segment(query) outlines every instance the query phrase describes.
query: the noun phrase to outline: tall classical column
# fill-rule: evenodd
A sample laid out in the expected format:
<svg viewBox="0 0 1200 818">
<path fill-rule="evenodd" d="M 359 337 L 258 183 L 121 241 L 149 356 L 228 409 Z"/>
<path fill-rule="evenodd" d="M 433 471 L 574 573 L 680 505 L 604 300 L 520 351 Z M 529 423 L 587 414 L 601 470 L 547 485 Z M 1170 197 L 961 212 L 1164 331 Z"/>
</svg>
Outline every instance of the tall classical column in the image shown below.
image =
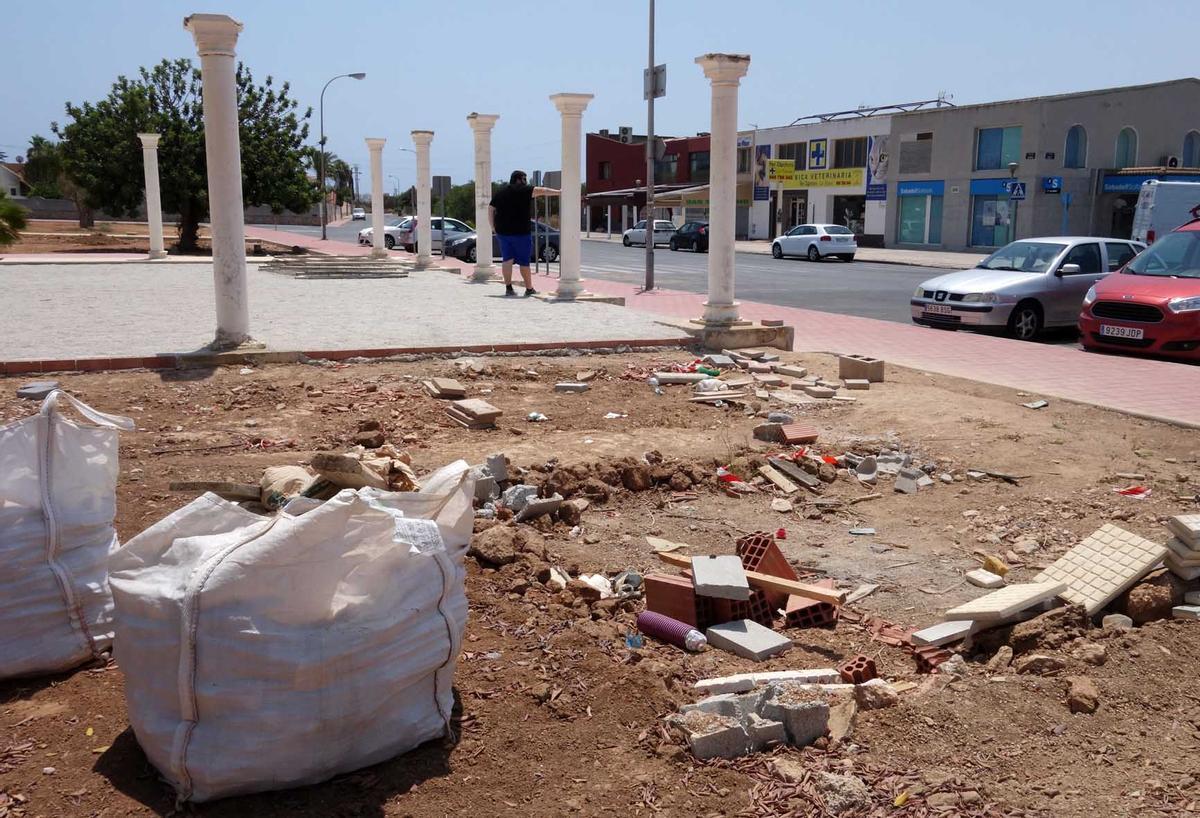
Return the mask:
<svg viewBox="0 0 1200 818">
<path fill-rule="evenodd" d="M 491 250 L 493 241 L 489 215 L 489 208 L 491 197 L 491 131 L 499 115 L 472 113 L 466 118 L 474 134 L 475 186 L 476 263 L 471 281 L 480 283 L 489 281 L 494 271 L 493 258 Z"/>
<path fill-rule="evenodd" d="M 549 97 L 561 114 L 562 126 L 560 214 L 560 275 L 558 288 L 554 295 L 555 300 L 571 300 L 584 293 L 580 278 L 581 245 L 580 226 L 581 198 L 581 163 L 582 115 L 593 95 L 576 93 L 560 93 Z"/>
<path fill-rule="evenodd" d="M 382 152 L 386 139 L 382 138 L 366 138 L 366 142 L 369 152 L 372 183 L 372 216 L 373 248 L 370 255 L 375 258 L 385 257 L 387 253 L 385 245 L 383 174 L 382 165 Z"/>
<path fill-rule="evenodd" d="M 432 241 L 431 218 L 431 195 L 430 146 L 434 135 L 433 131 L 415 130 L 410 133 L 416 148 L 417 196 L 417 240 L 418 250 L 416 263 L 419 268 L 428 267 L 431 262 L 431 245 Z"/>
<path fill-rule="evenodd" d="M 184 27 L 192 33 L 200 57 L 203 88 L 203 116 L 205 136 L 217 324 L 216 337 L 210 346 L 214 349 L 230 349 L 250 342 L 242 183 L 235 77 L 235 45 L 243 24 L 224 14 L 194 14 L 184 19 Z"/>
<path fill-rule="evenodd" d="M 138 136 L 142 144 L 144 165 L 145 193 L 150 248 L 149 259 L 159 259 L 166 257 L 163 234 L 163 226 L 157 149 L 161 136 L 156 133 L 139 133 Z"/>
<path fill-rule="evenodd" d="M 749 55 L 713 53 L 695 59 L 711 83 L 710 171 L 708 276 L 708 295 L 702 320 L 706 326 L 730 326 L 739 320 L 739 304 L 734 301 L 736 194 L 736 168 L 737 97 L 740 80 L 747 72 L 750 62 Z"/>
</svg>

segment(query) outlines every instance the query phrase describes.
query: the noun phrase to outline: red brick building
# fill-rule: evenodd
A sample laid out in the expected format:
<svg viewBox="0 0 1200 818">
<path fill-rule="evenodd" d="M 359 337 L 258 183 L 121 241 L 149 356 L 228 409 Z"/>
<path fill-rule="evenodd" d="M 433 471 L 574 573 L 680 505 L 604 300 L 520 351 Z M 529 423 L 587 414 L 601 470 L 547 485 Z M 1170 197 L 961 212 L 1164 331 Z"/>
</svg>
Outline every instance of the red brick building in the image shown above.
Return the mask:
<svg viewBox="0 0 1200 818">
<path fill-rule="evenodd" d="M 616 232 L 622 224 L 622 208 L 626 208 L 626 221 L 630 225 L 638 218 L 645 205 L 645 135 L 636 135 L 623 128 L 617 135 L 606 130 L 586 135 L 586 166 L 585 177 L 590 227 L 594 230 L 604 230 L 606 226 L 606 210 L 611 207 L 612 227 Z M 664 149 L 662 158 L 655 163 L 655 192 L 674 190 L 708 183 L 710 140 L 708 133 L 691 137 L 662 137 Z M 658 217 L 670 217 L 667 212 L 659 212 Z"/>
</svg>

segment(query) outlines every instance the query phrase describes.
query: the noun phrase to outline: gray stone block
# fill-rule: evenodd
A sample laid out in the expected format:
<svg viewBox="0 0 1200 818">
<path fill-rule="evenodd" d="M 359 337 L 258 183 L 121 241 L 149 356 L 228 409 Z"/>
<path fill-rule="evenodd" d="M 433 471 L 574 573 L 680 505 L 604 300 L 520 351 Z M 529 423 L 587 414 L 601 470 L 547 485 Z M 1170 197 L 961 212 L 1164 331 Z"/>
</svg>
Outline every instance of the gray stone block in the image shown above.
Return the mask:
<svg viewBox="0 0 1200 818">
<path fill-rule="evenodd" d="M 771 697 L 763 705 L 760 712 L 763 717 L 772 720 L 782 722 L 786 730 L 789 743 L 795 746 L 806 746 L 825 734 L 828 724 L 830 709 L 829 704 L 812 692 L 793 688 L 785 684 L 771 687 Z"/>
<path fill-rule="evenodd" d="M 566 393 L 580 393 L 588 391 L 589 387 L 588 383 L 565 382 L 561 382 L 556 384 L 554 388 L 555 392 Z"/>
<path fill-rule="evenodd" d="M 699 759 L 720 758 L 732 759 L 747 755 L 751 750 L 751 742 L 746 730 L 737 718 L 698 711 L 693 711 L 688 713 L 672 717 L 670 722 L 683 733 L 690 749 L 694 756 Z"/>
<path fill-rule="evenodd" d="M 18 398 L 34 400 L 42 400 L 51 392 L 60 388 L 59 382 L 52 380 L 30 382 L 18 387 L 16 394 Z"/>
<path fill-rule="evenodd" d="M 515 516 L 517 522 L 528 520 L 557 511 L 563 500 L 562 495 L 556 494 L 549 498 L 531 498 Z"/>
<path fill-rule="evenodd" d="M 484 473 L 475 477 L 475 499 L 482 501 L 486 501 L 499 495 L 499 490 L 495 479 L 488 474 Z"/>
<path fill-rule="evenodd" d="M 492 477 L 499 483 L 505 482 L 509 479 L 506 460 L 504 454 L 494 454 L 488 456 L 485 464 Z"/>
<path fill-rule="evenodd" d="M 908 468 L 901 468 L 895 479 L 894 491 L 908 494 L 916 494 L 919 489 L 918 481 L 923 474 L 920 470 Z"/>
<path fill-rule="evenodd" d="M 712 626 L 707 629 L 706 637 L 710 646 L 730 651 L 735 654 L 756 661 L 761 661 L 788 650 L 792 645 L 791 640 L 772 630 L 748 619 L 743 619 Z"/>
<path fill-rule="evenodd" d="M 515 513 L 519 513 L 529 502 L 537 497 L 539 489 L 535 486 L 523 484 L 518 484 L 508 488 L 503 492 L 502 499 L 502 504 Z"/>
<path fill-rule="evenodd" d="M 851 390 L 870 390 L 870 381 L 865 379 L 855 379 L 845 379 L 843 382 L 846 389 Z"/>
<path fill-rule="evenodd" d="M 737 365 L 733 358 L 727 355 L 715 354 L 703 356 L 702 361 L 709 365 L 720 369 L 735 368 Z"/>
<path fill-rule="evenodd" d="M 750 600 L 750 589 L 740 558 L 735 555 L 721 555 L 719 556 L 693 556 L 692 561 L 693 583 L 696 595 L 742 601 Z"/>
<path fill-rule="evenodd" d="M 788 737 L 785 725 L 781 722 L 763 718 L 755 713 L 749 715 L 745 721 L 745 730 L 748 736 L 751 752 L 759 752 L 774 746 L 787 743 Z"/>
<path fill-rule="evenodd" d="M 1177 605 L 1172 608 L 1172 617 L 1176 619 L 1183 619 L 1200 620 L 1200 606 L 1194 605 Z"/>
<path fill-rule="evenodd" d="M 832 398 L 836 393 L 836 389 L 825 386 L 814 385 L 804 387 L 804 392 L 811 397 L 825 399 Z"/>
<path fill-rule="evenodd" d="M 776 374 L 797 378 L 803 378 L 807 376 L 808 372 L 804 367 L 789 365 L 778 365 L 775 370 Z"/>
</svg>

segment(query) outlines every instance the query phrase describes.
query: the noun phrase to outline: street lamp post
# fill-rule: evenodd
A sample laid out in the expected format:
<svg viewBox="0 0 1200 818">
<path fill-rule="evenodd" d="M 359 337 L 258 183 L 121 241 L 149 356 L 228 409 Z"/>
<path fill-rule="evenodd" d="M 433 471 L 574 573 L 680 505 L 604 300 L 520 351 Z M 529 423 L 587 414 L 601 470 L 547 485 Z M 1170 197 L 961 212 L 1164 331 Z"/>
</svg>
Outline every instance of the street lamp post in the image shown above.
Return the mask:
<svg viewBox="0 0 1200 818">
<path fill-rule="evenodd" d="M 321 200 L 321 240 L 327 239 L 326 224 L 327 220 L 326 203 L 326 194 L 325 139 L 323 119 L 323 99 L 325 91 L 332 82 L 343 77 L 348 77 L 358 80 L 364 79 L 366 75 L 363 71 L 338 75 L 326 82 L 320 95 L 319 104 L 320 133 L 319 146 L 319 152 Z"/>
</svg>

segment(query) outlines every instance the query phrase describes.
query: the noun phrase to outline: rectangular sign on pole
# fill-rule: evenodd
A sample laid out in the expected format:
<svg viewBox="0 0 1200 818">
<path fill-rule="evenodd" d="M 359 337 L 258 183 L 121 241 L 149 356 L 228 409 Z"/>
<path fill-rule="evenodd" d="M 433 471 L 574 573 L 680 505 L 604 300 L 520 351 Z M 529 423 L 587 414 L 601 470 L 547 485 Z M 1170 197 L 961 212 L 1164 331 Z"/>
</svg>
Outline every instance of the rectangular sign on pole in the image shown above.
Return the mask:
<svg viewBox="0 0 1200 818">
<path fill-rule="evenodd" d="M 664 97 L 666 93 L 666 64 L 661 64 L 654 67 L 653 72 L 648 68 L 643 70 L 644 78 L 644 99 L 647 100 Z"/>
<path fill-rule="evenodd" d="M 444 199 L 449 195 L 451 187 L 451 176 L 432 176 L 432 192 L 434 196 L 440 199 Z"/>
<path fill-rule="evenodd" d="M 1020 201 L 1026 199 L 1026 187 L 1024 182 L 1012 181 L 1009 186 L 1009 199 L 1012 201 Z"/>
</svg>

